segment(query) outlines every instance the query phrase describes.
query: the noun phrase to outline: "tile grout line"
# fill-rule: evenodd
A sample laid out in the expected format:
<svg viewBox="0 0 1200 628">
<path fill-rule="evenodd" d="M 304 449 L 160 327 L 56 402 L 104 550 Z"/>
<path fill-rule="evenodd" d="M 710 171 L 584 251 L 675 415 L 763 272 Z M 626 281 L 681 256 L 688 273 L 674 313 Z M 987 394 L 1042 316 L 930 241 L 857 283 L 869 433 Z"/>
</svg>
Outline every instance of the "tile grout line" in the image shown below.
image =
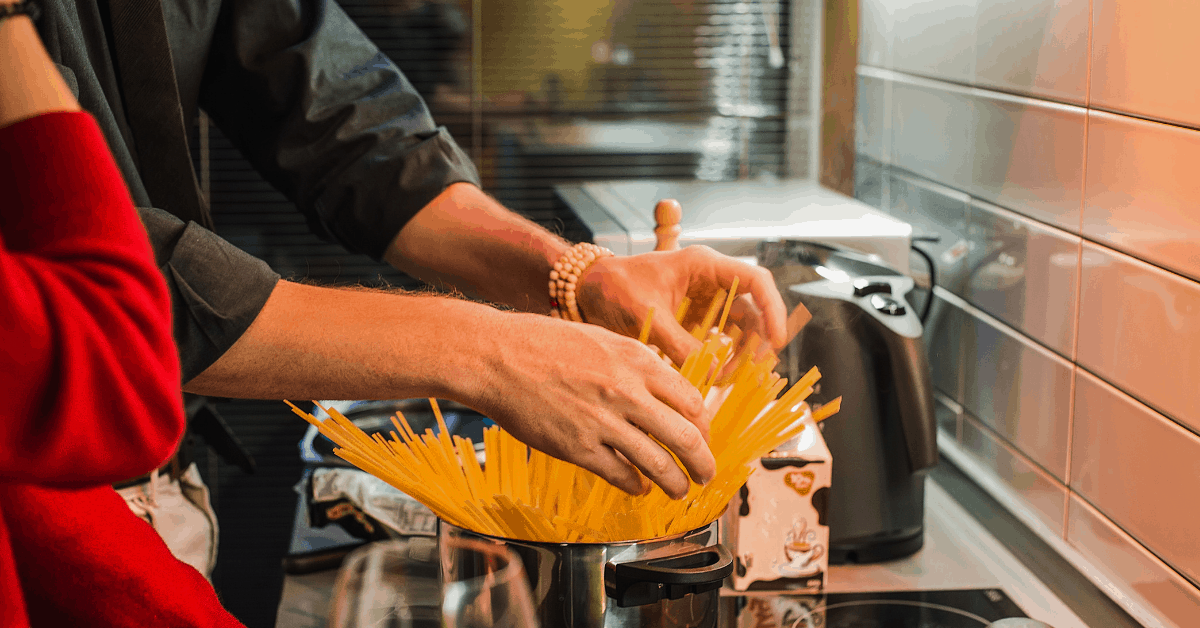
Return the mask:
<svg viewBox="0 0 1200 628">
<path fill-rule="evenodd" d="M 959 445 L 951 442 L 939 442 L 939 452 L 945 456 L 954 470 L 962 475 L 982 494 L 998 502 L 1001 510 L 1020 523 L 1028 531 L 1048 546 L 1051 553 L 1066 561 L 1074 571 L 1100 590 L 1103 596 L 1112 602 L 1142 626 L 1152 626 L 1156 628 L 1168 628 L 1156 611 L 1130 596 L 1125 585 L 1114 580 L 1096 569 L 1084 555 L 1060 537 L 1036 515 L 1011 486 L 990 471 Z"/>
<path fill-rule="evenodd" d="M 1040 462 L 1036 460 L 1028 453 L 1023 450 L 1006 436 L 980 418 L 975 416 L 964 408 L 961 414 L 963 424 L 971 423 L 973 427 L 986 436 L 990 437 L 998 446 L 1008 450 L 1010 454 L 1030 467 L 1045 474 L 1054 482 L 1062 485 L 1065 491 L 1069 491 L 1069 487 L 1064 483 Z M 967 449 L 968 453 L 974 454 Z"/>
<path fill-rule="evenodd" d="M 1089 0 L 1089 5 L 1087 29 L 1088 34 L 1085 85 L 1084 104 L 1085 108 L 1091 108 L 1091 95 L 1090 90 L 1091 86 L 1093 47 L 1095 0 Z"/>
<path fill-rule="evenodd" d="M 1062 527 L 1061 531 L 1063 540 L 1068 542 L 1070 507 L 1070 497 L 1073 492 L 1072 485 L 1072 468 L 1073 462 L 1075 402 L 1078 367 L 1072 364 L 1071 374 L 1070 395 L 1068 407 L 1068 421 L 1066 456 L 1066 464 L 1063 481 L 1066 490 L 1064 496 Z"/>
<path fill-rule="evenodd" d="M 1195 581 L 1174 564 L 1149 546 L 1130 530 L 1112 517 L 1085 495 L 1073 492 L 1075 498 L 1085 506 L 1095 512 L 1089 516 L 1098 517 L 1128 538 L 1129 543 L 1139 548 L 1159 562 L 1164 570 L 1179 577 L 1187 585 L 1200 590 L 1200 582 Z"/>
<path fill-rule="evenodd" d="M 1076 283 L 1073 307 L 1073 334 L 1070 360 L 1072 365 L 1070 391 L 1067 422 L 1067 465 L 1064 472 L 1066 488 L 1063 507 L 1062 539 L 1068 544 L 1070 508 L 1072 489 L 1072 468 L 1074 461 L 1074 430 L 1078 373 L 1078 346 L 1082 313 L 1081 302 L 1083 275 L 1083 226 L 1086 201 L 1089 141 L 1093 47 L 1095 0 L 1089 0 L 1088 16 L 1084 104 L 1084 122 L 1078 227 L 1077 232 L 1080 236 L 1077 252 Z"/>
<path fill-rule="evenodd" d="M 984 204 L 1015 215 L 1006 216 L 992 212 L 1007 219 L 1018 218 L 1032 223 L 1038 227 L 1051 231 L 1055 237 L 1081 240 L 1083 244 L 1088 244 L 1104 249 L 1105 254 L 1129 259 L 1133 263 L 1143 265 L 1154 271 L 1161 272 L 1192 284 L 1200 284 L 1200 275 L 1190 275 L 1183 271 L 1174 269 L 1144 258 L 1138 253 L 1122 248 L 1112 242 L 1097 239 L 1081 233 L 1071 232 L 1062 226 L 1047 222 L 1043 219 L 973 194 L 944 182 L 938 181 L 920 173 L 895 164 L 883 164 L 869 157 L 865 158 L 887 167 L 882 176 L 886 179 L 889 172 L 900 178 L 909 178 L 935 193 L 947 196 L 949 192 L 966 196 L 972 204 Z M 946 192 L 930 188 L 930 186 L 942 187 Z M 1085 138 L 1089 126 L 1085 123 Z M 1081 191 L 1081 221 L 1083 201 Z"/>
</svg>

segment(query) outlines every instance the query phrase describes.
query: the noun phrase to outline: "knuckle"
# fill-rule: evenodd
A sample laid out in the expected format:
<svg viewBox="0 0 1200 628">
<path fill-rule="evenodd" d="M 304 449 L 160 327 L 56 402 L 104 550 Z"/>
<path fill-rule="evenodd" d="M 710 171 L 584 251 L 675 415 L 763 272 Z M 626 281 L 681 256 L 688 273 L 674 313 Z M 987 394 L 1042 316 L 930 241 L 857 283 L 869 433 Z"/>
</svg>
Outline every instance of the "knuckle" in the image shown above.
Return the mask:
<svg viewBox="0 0 1200 628">
<path fill-rule="evenodd" d="M 582 457 L 595 464 L 599 464 L 604 462 L 609 454 L 605 445 L 598 440 L 593 438 L 581 438 L 576 441 L 582 454 Z"/>
<path fill-rule="evenodd" d="M 703 414 L 704 408 L 704 400 L 703 395 L 689 384 L 685 389 L 685 393 L 683 401 L 680 408 L 685 418 L 694 419 L 698 418 Z"/>
<path fill-rule="evenodd" d="M 673 460 L 664 452 L 655 452 L 655 455 L 649 456 L 645 463 L 647 473 L 653 476 L 661 478 L 665 476 L 671 469 L 674 464 Z"/>
<path fill-rule="evenodd" d="M 704 441 L 699 429 L 689 423 L 680 427 L 675 438 L 679 447 L 684 450 L 689 451 L 697 449 L 704 445 Z M 684 452 L 676 452 L 679 454 Z"/>
<path fill-rule="evenodd" d="M 623 381 L 611 380 L 599 385 L 599 397 L 606 403 L 611 405 L 623 400 L 627 395 L 625 391 L 629 388 Z"/>
<path fill-rule="evenodd" d="M 644 345 L 635 338 L 624 336 L 620 336 L 618 339 L 619 343 L 618 345 L 621 350 L 631 356 L 636 356 L 641 354 L 644 350 Z M 632 315 L 627 322 L 631 323 L 634 322 Z"/>
</svg>

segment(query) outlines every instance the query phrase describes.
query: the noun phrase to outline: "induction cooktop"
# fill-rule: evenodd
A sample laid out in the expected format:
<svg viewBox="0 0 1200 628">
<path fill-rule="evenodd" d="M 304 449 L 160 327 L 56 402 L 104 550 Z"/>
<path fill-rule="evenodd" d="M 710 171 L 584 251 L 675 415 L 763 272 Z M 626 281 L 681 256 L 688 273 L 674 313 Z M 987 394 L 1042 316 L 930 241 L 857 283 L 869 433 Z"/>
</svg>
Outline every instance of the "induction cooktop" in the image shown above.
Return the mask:
<svg viewBox="0 0 1200 628">
<path fill-rule="evenodd" d="M 1001 589 L 964 589 L 960 590 L 913 591 L 871 593 L 835 593 L 814 596 L 798 595 L 767 595 L 724 598 L 725 626 L 740 628 L 986 628 L 1001 619 L 1028 617 Z"/>
</svg>

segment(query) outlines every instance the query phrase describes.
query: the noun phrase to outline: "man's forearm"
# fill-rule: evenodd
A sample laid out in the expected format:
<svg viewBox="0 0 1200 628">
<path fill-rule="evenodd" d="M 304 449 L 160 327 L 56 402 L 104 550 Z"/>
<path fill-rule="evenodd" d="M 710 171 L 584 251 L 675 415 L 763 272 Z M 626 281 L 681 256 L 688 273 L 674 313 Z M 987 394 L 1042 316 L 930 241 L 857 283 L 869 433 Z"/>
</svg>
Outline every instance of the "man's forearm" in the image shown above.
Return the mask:
<svg viewBox="0 0 1200 628">
<path fill-rule="evenodd" d="M 384 257 L 387 261 L 404 272 L 436 285 L 444 283 L 477 297 L 526 311 L 541 313 L 549 313 L 547 284 L 550 270 L 569 245 L 559 237 L 508 210 L 472 184 L 460 183 L 451 186 L 413 218 L 395 238 Z"/>
<path fill-rule="evenodd" d="M 497 329 L 506 314 L 484 305 L 450 298 L 396 293 L 316 287 L 280 281 L 251 327 L 219 360 L 184 386 L 186 392 L 222 397 L 272 399 L 386 399 L 435 396 L 465 402 L 462 391 L 479 391 L 489 375 L 481 359 L 492 350 Z"/>
</svg>

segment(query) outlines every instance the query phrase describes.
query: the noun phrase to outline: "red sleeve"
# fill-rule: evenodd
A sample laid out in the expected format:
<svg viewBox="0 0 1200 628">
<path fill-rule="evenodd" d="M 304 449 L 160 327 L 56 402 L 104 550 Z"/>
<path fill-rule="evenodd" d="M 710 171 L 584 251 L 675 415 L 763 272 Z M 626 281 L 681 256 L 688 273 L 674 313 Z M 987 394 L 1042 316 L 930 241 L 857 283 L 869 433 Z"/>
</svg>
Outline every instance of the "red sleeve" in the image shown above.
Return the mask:
<svg viewBox="0 0 1200 628">
<path fill-rule="evenodd" d="M 0 318 L 0 427 L 0 480 L 73 486 L 109 483 L 141 474 L 163 462 L 173 451 L 185 425 L 181 405 L 178 358 L 173 346 L 168 292 L 154 264 L 147 236 L 98 126 L 87 113 L 60 113 L 40 116 L 0 129 Z"/>
<path fill-rule="evenodd" d="M 110 486 L 77 490 L 0 484 L 0 514 L 8 525 L 15 565 L 32 626 L 101 626 L 112 628 L 159 626 L 178 628 L 245 628 L 222 607 L 211 585 L 197 570 L 175 558 L 154 529 L 131 512 L 119 495 Z"/>
</svg>

